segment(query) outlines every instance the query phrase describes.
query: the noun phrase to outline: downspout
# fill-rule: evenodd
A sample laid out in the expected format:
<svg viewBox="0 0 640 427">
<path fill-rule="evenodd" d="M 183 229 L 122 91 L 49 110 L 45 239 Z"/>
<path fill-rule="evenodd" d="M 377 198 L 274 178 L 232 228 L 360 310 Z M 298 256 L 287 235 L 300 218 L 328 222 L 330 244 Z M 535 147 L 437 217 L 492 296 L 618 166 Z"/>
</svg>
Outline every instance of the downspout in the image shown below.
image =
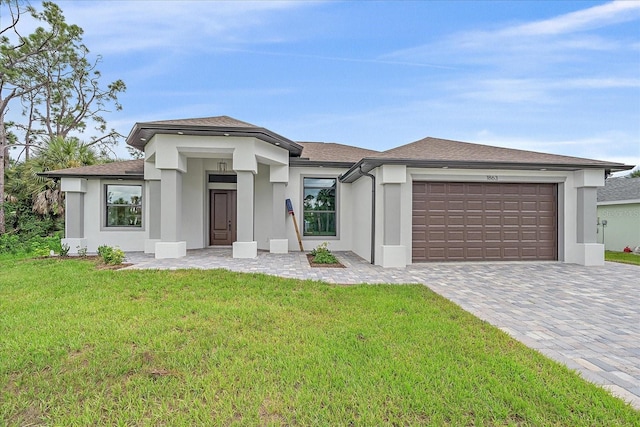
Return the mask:
<svg viewBox="0 0 640 427">
<path fill-rule="evenodd" d="M 362 170 L 362 165 L 360 165 L 359 170 L 362 175 L 370 177 L 372 181 L 372 188 L 371 224 L 371 264 L 375 266 L 375 224 L 376 214 L 375 216 L 376 208 L 376 181 L 375 176 L 369 173 Z"/>
</svg>

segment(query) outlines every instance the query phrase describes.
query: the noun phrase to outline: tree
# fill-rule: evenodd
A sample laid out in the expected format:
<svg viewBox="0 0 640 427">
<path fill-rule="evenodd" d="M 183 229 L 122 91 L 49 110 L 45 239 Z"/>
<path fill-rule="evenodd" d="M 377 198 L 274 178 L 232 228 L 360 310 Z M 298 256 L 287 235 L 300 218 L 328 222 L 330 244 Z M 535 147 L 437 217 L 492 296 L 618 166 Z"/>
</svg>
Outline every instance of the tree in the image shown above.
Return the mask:
<svg viewBox="0 0 640 427">
<path fill-rule="evenodd" d="M 13 165 L 7 170 L 8 182 L 6 187 L 7 197 L 7 223 L 14 231 L 22 232 L 36 228 L 38 232 L 48 233 L 58 231 L 60 227 L 60 222 L 64 215 L 64 198 L 60 188 L 59 182 L 38 176 L 40 172 L 95 164 L 100 160 L 92 148 L 82 143 L 76 138 L 63 139 L 56 138 L 37 149 L 36 156 L 28 160 Z"/>
<path fill-rule="evenodd" d="M 127 88 L 120 79 L 103 88 L 100 84 L 101 73 L 96 69 L 101 60 L 99 56 L 93 62 L 89 58 L 89 50 L 82 42 L 83 31 L 79 26 L 67 24 L 60 8 L 54 3 L 45 1 L 41 12 L 23 4 L 20 0 L 0 0 L 3 14 L 10 17 L 6 26 L 0 29 L 0 234 L 5 232 L 4 207 L 5 185 L 4 178 L 8 160 L 8 146 L 22 146 L 27 161 L 33 150 L 59 138 L 67 141 L 73 131 L 82 132 L 92 126 L 100 133 L 84 145 L 94 146 L 104 153 L 110 150 L 121 136 L 113 130 L 107 130 L 107 125 L 103 115 L 111 104 L 119 111 L 121 107 L 116 96 Z M 5 120 L 9 102 L 17 99 L 22 102 L 22 113 L 26 120 L 19 123 L 9 123 Z M 25 13 L 43 25 L 27 36 L 22 36 L 18 25 Z M 14 133 L 8 132 L 10 126 Z"/>
<path fill-rule="evenodd" d="M 4 209 L 5 195 L 5 171 L 9 163 L 8 148 L 12 140 L 7 129 L 6 116 L 11 101 L 27 96 L 42 87 L 44 81 L 35 77 L 37 71 L 32 68 L 34 58 L 47 52 L 61 49 L 67 45 L 70 38 L 77 37 L 79 28 L 74 26 L 68 26 L 65 22 L 60 9 L 52 3 L 45 3 L 43 12 L 38 12 L 30 6 L 24 7 L 19 0 L 0 0 L 0 6 L 3 10 L 3 15 L 9 17 L 8 22 L 5 27 L 0 27 L 0 234 L 5 233 L 5 213 Z M 18 26 L 25 12 L 36 20 L 48 24 L 49 30 L 39 26 L 34 32 L 27 36 L 22 35 Z"/>
<path fill-rule="evenodd" d="M 628 175 L 626 176 L 629 178 L 640 178 L 640 169 L 637 169 L 633 171 Z"/>
<path fill-rule="evenodd" d="M 96 68 L 101 61 L 100 55 L 93 62 L 88 59 L 89 50 L 79 38 L 71 40 L 65 51 L 46 52 L 33 58 L 33 67 L 40 71 L 34 76 L 38 89 L 22 96 L 24 115 L 27 123 L 16 127 L 22 131 L 27 158 L 31 146 L 59 138 L 67 139 L 72 132 L 85 132 L 91 123 L 98 134 L 85 145 L 94 146 L 104 153 L 111 151 L 111 147 L 116 144 L 121 135 L 113 129 L 107 131 L 107 123 L 103 116 L 111 104 L 115 110 L 122 110 L 117 98 L 118 94 L 127 90 L 123 80 L 117 80 L 109 84 L 104 89 L 100 84 L 101 72 Z"/>
</svg>

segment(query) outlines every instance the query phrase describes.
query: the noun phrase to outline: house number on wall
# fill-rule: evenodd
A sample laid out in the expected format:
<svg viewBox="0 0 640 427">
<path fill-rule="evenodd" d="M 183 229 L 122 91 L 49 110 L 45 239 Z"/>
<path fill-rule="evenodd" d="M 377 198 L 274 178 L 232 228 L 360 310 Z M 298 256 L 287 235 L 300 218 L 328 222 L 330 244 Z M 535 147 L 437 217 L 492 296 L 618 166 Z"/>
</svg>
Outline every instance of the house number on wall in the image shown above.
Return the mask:
<svg viewBox="0 0 640 427">
<path fill-rule="evenodd" d="M 498 176 L 496 175 L 487 175 L 486 177 L 488 181 L 498 181 Z"/>
</svg>

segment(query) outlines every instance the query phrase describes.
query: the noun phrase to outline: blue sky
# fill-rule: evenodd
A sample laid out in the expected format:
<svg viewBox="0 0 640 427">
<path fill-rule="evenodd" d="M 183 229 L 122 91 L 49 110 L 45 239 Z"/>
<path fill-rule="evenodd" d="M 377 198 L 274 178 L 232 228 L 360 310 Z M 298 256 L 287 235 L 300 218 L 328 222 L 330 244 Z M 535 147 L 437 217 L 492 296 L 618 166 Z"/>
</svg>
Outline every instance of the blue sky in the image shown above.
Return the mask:
<svg viewBox="0 0 640 427">
<path fill-rule="evenodd" d="M 640 164 L 640 1 L 603 2 L 575 1 L 419 1 L 236 2 L 195 1 L 58 1 L 68 21 L 85 29 L 85 42 L 92 52 L 104 56 L 101 68 L 106 81 L 122 78 L 129 89 L 120 97 L 124 110 L 107 116 L 109 123 L 126 136 L 135 122 L 226 115 L 265 127 L 294 140 L 336 142 L 383 151 L 427 136 L 636 164 Z M 127 157 L 123 147 L 117 154 Z"/>
</svg>

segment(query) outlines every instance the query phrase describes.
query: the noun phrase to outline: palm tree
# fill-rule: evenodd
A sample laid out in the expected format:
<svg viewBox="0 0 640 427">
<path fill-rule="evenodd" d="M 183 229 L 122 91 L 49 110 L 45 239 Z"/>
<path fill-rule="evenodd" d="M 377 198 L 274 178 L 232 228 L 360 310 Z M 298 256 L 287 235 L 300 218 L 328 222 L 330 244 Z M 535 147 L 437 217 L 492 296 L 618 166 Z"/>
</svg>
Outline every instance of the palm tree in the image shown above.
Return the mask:
<svg viewBox="0 0 640 427">
<path fill-rule="evenodd" d="M 31 176 L 40 184 L 39 191 L 33 192 L 33 211 L 41 215 L 52 214 L 58 216 L 64 215 L 64 197 L 58 181 L 39 177 L 36 173 L 61 169 L 91 165 L 98 163 L 99 159 L 91 147 L 72 137 L 65 139 L 61 137 L 55 137 L 37 150 L 36 156 L 31 162 Z"/>
<path fill-rule="evenodd" d="M 48 171 L 97 164 L 99 159 L 91 147 L 81 142 L 76 138 L 73 137 L 65 139 L 61 137 L 55 137 L 42 147 L 38 148 L 37 153 L 36 163 L 42 171 Z"/>
</svg>

